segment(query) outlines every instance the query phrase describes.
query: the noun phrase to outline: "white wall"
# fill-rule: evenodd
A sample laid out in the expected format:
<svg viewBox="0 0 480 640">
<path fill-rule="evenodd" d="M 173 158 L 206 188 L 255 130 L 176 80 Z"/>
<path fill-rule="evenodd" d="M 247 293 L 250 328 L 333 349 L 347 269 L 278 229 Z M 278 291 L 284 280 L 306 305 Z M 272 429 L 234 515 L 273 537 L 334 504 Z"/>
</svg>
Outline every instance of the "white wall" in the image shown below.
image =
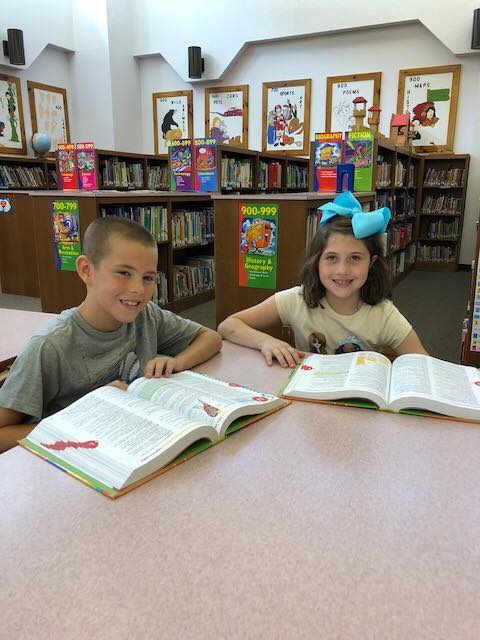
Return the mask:
<svg viewBox="0 0 480 640">
<path fill-rule="evenodd" d="M 381 132 L 388 133 L 390 116 L 396 109 L 399 69 L 450 64 L 462 64 L 455 144 L 455 152 L 472 154 L 461 257 L 461 263 L 469 263 L 473 256 L 475 237 L 474 230 L 479 211 L 480 184 L 475 178 L 480 169 L 480 135 L 478 121 L 480 62 L 477 56 L 456 57 L 421 24 L 407 24 L 380 28 L 371 30 L 286 40 L 253 45 L 244 50 L 243 54 L 225 75 L 221 82 L 194 84 L 194 136 L 204 136 L 204 86 L 249 83 L 249 148 L 261 149 L 262 82 L 301 78 L 312 78 L 311 133 L 324 130 L 325 120 L 326 76 L 382 71 L 381 104 Z M 190 88 L 192 84 L 184 82 L 162 57 L 141 59 L 140 67 L 144 152 L 153 153 L 153 117 L 151 96 L 152 92 Z"/>
</svg>

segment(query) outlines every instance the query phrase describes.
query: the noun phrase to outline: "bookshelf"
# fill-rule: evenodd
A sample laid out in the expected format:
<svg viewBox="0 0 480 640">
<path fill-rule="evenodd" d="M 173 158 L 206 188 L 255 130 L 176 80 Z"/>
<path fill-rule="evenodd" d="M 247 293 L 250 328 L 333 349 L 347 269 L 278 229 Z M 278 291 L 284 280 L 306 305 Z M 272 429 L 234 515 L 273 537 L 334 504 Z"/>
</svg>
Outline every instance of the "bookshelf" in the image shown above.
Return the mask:
<svg viewBox="0 0 480 640">
<path fill-rule="evenodd" d="M 470 157 L 464 154 L 454 154 L 439 153 L 425 155 L 422 159 L 422 180 L 420 192 L 420 211 L 417 240 L 417 261 L 415 267 L 420 270 L 453 271 L 458 269 Z"/>
<path fill-rule="evenodd" d="M 145 155 L 123 152 L 95 149 L 95 154 L 97 178 L 97 185 L 100 190 L 118 190 L 125 191 L 145 189 L 147 175 L 147 164 Z"/>
<path fill-rule="evenodd" d="M 177 312 L 213 298 L 215 294 L 213 218 L 213 206 L 209 195 L 193 194 L 172 194 L 168 192 L 144 191 L 136 193 L 103 193 L 99 191 L 84 192 L 60 191 L 55 195 L 45 191 L 31 198 L 33 211 L 35 240 L 37 255 L 39 291 L 43 311 L 57 313 L 66 308 L 79 305 L 85 295 L 85 287 L 75 272 L 56 271 L 55 267 L 51 212 L 54 198 L 73 199 L 79 201 L 81 240 L 89 223 L 99 216 L 114 215 L 131 219 L 144 225 L 151 231 L 157 241 L 159 255 L 158 262 L 159 283 L 154 298 L 161 307 Z"/>
<path fill-rule="evenodd" d="M 168 160 L 168 154 L 163 155 L 146 155 L 146 171 L 145 188 L 149 190 L 168 191 L 170 187 L 169 183 Z"/>
<path fill-rule="evenodd" d="M 22 191 L 29 191 L 52 188 L 56 190 L 57 186 L 55 167 L 55 161 L 45 158 L 21 156 L 8 156 L 0 155 L 0 191 L 7 191 L 11 190 Z"/>
</svg>

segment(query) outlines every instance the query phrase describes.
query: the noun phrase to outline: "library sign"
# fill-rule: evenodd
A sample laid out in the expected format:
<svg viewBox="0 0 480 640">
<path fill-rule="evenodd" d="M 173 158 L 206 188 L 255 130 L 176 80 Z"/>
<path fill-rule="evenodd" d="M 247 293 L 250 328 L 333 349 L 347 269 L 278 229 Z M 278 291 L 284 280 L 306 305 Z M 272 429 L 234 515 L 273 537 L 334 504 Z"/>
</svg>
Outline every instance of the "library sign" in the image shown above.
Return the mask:
<svg viewBox="0 0 480 640">
<path fill-rule="evenodd" d="M 271 289 L 276 289 L 277 255 L 278 221 L 278 204 L 266 203 L 239 203 L 239 286 L 252 288 Z"/>
<path fill-rule="evenodd" d="M 76 259 L 81 254 L 80 235 L 79 212 L 79 204 L 78 200 L 55 200 L 52 205 L 55 257 L 55 266 L 57 270 L 76 271 Z"/>
</svg>

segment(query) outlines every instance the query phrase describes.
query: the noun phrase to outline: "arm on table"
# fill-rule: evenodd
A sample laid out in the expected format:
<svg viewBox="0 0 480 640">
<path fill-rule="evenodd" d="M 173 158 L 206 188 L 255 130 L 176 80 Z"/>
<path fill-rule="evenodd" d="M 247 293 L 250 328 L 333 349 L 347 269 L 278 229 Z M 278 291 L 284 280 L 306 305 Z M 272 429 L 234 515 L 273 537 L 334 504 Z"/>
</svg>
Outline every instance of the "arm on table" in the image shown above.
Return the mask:
<svg viewBox="0 0 480 640">
<path fill-rule="evenodd" d="M 411 330 L 403 341 L 395 350 L 398 355 L 411 354 L 416 354 L 429 355 L 423 346 L 419 338 L 413 328 Z"/>
<path fill-rule="evenodd" d="M 30 423 L 26 424 L 21 422 L 25 418 L 25 414 L 11 409 L 0 407 L 0 453 L 4 452 L 13 447 L 17 444 L 17 441 L 27 436 L 36 425 L 36 423 Z"/>
</svg>

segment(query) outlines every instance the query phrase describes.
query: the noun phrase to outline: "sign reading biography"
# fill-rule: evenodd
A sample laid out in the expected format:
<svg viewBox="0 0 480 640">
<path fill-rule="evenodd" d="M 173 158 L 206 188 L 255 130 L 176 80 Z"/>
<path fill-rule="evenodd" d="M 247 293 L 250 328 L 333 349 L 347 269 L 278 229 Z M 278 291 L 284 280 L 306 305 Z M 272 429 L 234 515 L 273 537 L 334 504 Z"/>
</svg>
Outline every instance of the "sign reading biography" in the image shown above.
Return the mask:
<svg viewBox="0 0 480 640">
<path fill-rule="evenodd" d="M 337 168 L 342 158 L 342 140 L 343 136 L 342 132 L 315 133 L 314 152 L 313 150 L 314 160 L 313 189 L 314 192 L 322 191 L 333 192 L 336 190 L 337 178 Z"/>
<path fill-rule="evenodd" d="M 79 204 L 78 200 L 55 200 L 52 205 L 55 255 L 55 265 L 57 270 L 76 271 L 76 259 L 81 254 L 80 235 L 79 212 Z"/>
<path fill-rule="evenodd" d="M 276 289 L 277 255 L 278 221 L 278 203 L 239 203 L 239 286 L 252 288 L 269 289 Z"/>
</svg>

